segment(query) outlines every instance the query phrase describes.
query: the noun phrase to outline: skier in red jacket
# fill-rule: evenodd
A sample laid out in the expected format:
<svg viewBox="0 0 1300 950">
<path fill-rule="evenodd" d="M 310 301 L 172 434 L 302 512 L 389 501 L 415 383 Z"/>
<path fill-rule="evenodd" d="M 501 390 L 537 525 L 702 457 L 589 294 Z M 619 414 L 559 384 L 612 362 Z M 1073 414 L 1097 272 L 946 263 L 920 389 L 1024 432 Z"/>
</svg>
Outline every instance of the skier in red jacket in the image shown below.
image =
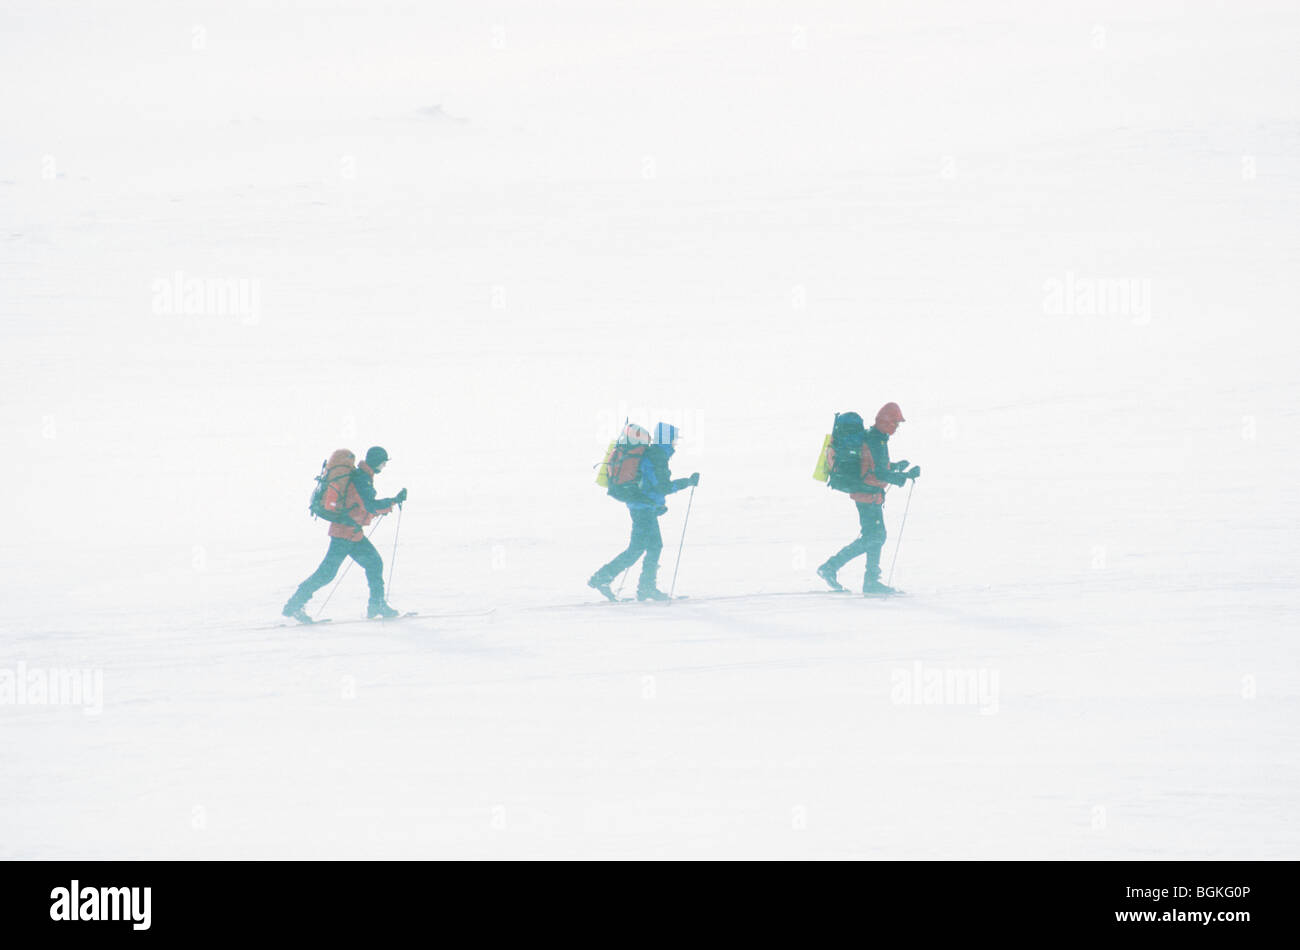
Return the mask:
<svg viewBox="0 0 1300 950">
<path fill-rule="evenodd" d="M 385 602 L 382 559 L 378 551 L 365 535 L 364 528 L 378 515 L 386 514 L 406 500 L 407 492 L 405 488 L 391 498 L 377 499 L 373 481 L 374 476 L 382 471 L 389 457 L 382 447 L 376 446 L 369 449 L 363 462 L 354 468 L 355 456 L 350 450 L 338 450 L 330 457 L 329 470 L 344 469 L 345 474 L 331 482 L 322 499 L 323 508 L 334 514 L 328 532 L 330 544 L 325 557 L 315 572 L 302 582 L 282 610 L 282 614 L 304 623 L 313 623 L 304 608 L 315 592 L 333 580 L 344 560 L 350 556 L 364 569 L 369 587 L 368 617 L 393 618 L 399 614 Z"/>
</svg>

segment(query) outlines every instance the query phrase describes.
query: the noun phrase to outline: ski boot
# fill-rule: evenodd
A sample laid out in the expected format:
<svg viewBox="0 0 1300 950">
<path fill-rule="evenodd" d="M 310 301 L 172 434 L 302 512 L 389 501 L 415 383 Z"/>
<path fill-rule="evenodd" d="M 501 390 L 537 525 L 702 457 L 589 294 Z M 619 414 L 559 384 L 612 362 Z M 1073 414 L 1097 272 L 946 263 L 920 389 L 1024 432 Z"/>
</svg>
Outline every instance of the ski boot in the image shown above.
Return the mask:
<svg viewBox="0 0 1300 950">
<path fill-rule="evenodd" d="M 609 601 L 617 601 L 617 597 L 610 585 L 610 581 L 599 574 L 595 574 L 588 580 L 588 585 L 597 591 Z"/>
<path fill-rule="evenodd" d="M 897 593 L 896 589 L 882 583 L 878 579 L 864 581 L 863 591 L 863 595 L 867 597 L 880 597 L 892 595 Z"/>
<path fill-rule="evenodd" d="M 392 608 L 385 602 L 381 602 L 376 604 L 372 604 L 368 607 L 367 614 L 368 619 L 391 619 L 399 616 L 399 612 Z"/>
<path fill-rule="evenodd" d="M 302 624 L 313 624 L 315 621 L 306 613 L 303 605 L 296 604 L 291 600 L 285 604 L 282 610 L 282 615 L 295 620 Z"/>
<path fill-rule="evenodd" d="M 638 601 L 667 601 L 671 599 L 669 595 L 653 587 L 645 589 L 638 589 L 636 596 Z"/>
<path fill-rule="evenodd" d="M 829 586 L 832 591 L 839 592 L 845 591 L 845 588 L 837 581 L 837 573 L 828 562 L 817 568 L 816 572 Z"/>
</svg>

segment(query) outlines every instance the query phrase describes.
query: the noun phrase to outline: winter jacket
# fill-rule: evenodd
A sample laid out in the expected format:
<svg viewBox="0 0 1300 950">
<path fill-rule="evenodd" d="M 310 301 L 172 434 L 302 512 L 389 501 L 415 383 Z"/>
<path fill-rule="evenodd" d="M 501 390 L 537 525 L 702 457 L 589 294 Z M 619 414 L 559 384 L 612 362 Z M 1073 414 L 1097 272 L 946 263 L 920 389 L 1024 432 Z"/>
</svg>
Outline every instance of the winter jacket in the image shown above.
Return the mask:
<svg viewBox="0 0 1300 950">
<path fill-rule="evenodd" d="M 681 490 L 689 485 L 690 478 L 672 479 L 668 463 L 675 450 L 673 444 L 677 434 L 676 427 L 661 423 L 657 428 L 655 442 L 648 447 L 639 468 L 639 494 L 627 503 L 630 510 L 658 509 L 665 506 L 666 496 Z"/>
<path fill-rule="evenodd" d="M 861 473 L 862 491 L 851 493 L 850 497 L 856 502 L 870 504 L 883 504 L 886 484 L 903 485 L 906 480 L 902 473 L 891 471 L 888 444 L 889 436 L 873 425 L 866 431 L 861 454 Z M 833 468 L 835 455 L 833 446 L 828 449 L 828 466 Z"/>
<path fill-rule="evenodd" d="M 355 524 L 341 523 L 332 523 L 328 532 L 329 536 L 350 541 L 360 541 L 365 537 L 363 528 L 370 524 L 375 514 L 387 514 L 395 503 L 393 498 L 377 499 L 373 483 L 374 471 L 363 461 L 347 481 L 342 491 L 328 494 L 324 503 L 326 508 L 344 513 Z"/>
<path fill-rule="evenodd" d="M 889 437 L 896 432 L 898 424 L 905 421 L 898 403 L 888 402 L 876 414 L 874 424 L 865 434 L 861 460 L 862 480 L 866 488 L 878 488 L 882 490 L 852 493 L 851 497 L 855 502 L 871 504 L 884 504 L 884 488 L 886 484 L 903 485 L 907 479 L 900 473 L 892 471 L 888 447 Z"/>
</svg>

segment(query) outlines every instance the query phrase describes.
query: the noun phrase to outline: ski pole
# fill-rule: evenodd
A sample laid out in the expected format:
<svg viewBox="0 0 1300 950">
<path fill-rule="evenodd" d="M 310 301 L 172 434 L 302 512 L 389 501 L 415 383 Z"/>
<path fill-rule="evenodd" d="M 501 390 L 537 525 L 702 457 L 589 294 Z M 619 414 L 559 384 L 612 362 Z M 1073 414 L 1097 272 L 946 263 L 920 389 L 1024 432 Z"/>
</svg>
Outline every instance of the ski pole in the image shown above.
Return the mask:
<svg viewBox="0 0 1300 950">
<path fill-rule="evenodd" d="M 315 619 L 319 618 L 321 614 L 350 569 L 352 562 L 352 558 L 348 557 L 343 573 L 338 579 L 317 612 Z M 385 516 L 381 514 L 372 527 L 367 539 L 372 536 Z"/>
<path fill-rule="evenodd" d="M 398 539 L 400 535 L 400 528 L 402 509 L 402 505 L 399 503 L 398 508 L 399 512 L 396 527 L 392 554 L 390 559 L 389 574 L 388 581 L 386 587 L 386 596 L 391 596 L 391 588 L 393 572 L 395 568 L 395 562 L 397 550 Z"/>
<path fill-rule="evenodd" d="M 684 540 L 695 489 L 692 484 L 690 496 L 688 498 L 688 507 L 684 520 L 679 549 L 676 561 L 672 583 L 670 589 L 670 602 L 675 593 L 675 585 L 678 573 Z"/>
<path fill-rule="evenodd" d="M 892 584 L 892 577 L 896 563 L 899 550 L 906 522 L 908 510 L 910 507 L 910 502 L 915 484 L 915 479 L 911 479 L 911 484 L 909 488 L 908 498 L 905 504 L 904 516 L 900 525 L 898 536 L 888 578 L 886 582 L 887 585 Z"/>
<path fill-rule="evenodd" d="M 616 599 L 620 597 L 621 593 L 630 570 L 631 564 L 629 567 L 625 569 L 621 576 L 618 587 L 615 593 Z"/>
</svg>

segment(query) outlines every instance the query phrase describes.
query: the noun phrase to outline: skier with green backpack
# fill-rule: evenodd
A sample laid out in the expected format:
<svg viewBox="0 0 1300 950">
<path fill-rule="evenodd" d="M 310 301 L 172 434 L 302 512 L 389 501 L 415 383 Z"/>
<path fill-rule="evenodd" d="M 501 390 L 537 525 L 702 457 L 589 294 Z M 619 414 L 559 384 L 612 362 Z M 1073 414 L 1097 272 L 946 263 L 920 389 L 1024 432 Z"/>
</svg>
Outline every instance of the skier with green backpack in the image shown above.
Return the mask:
<svg viewBox="0 0 1300 950">
<path fill-rule="evenodd" d="M 856 505 L 859 519 L 860 535 L 817 568 L 818 575 L 835 591 L 846 590 L 837 580 L 838 569 L 861 554 L 867 555 L 862 594 L 869 596 L 883 596 L 897 592 L 880 581 L 880 557 L 887 536 L 882 513 L 886 485 L 900 486 L 919 477 L 920 466 L 908 467 L 908 461 L 890 462 L 888 440 L 905 420 L 898 405 L 890 401 L 880 409 L 871 428 L 865 429 L 861 416 L 855 412 L 837 413 L 831 434 L 825 441 L 814 478 L 826 482 L 831 489 L 848 493 Z"/>
</svg>

